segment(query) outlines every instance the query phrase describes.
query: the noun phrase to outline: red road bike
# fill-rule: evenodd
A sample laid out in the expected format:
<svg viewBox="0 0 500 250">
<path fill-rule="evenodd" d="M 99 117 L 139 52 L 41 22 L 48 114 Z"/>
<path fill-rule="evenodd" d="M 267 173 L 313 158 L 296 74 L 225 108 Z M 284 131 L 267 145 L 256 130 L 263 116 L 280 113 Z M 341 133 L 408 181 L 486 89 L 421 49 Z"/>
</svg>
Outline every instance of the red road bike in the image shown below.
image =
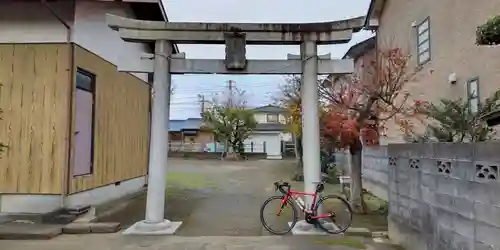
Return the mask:
<svg viewBox="0 0 500 250">
<path fill-rule="evenodd" d="M 288 233 L 294 228 L 298 220 L 297 206 L 300 208 L 304 215 L 306 222 L 317 226 L 321 229 L 331 234 L 337 234 L 346 231 L 350 226 L 352 222 L 352 209 L 346 200 L 339 196 L 335 195 L 328 195 L 320 197 L 320 193 L 324 190 L 324 182 L 317 184 L 315 193 L 302 192 L 291 189 L 291 185 L 286 182 L 278 181 L 274 183 L 275 189 L 280 191 L 282 195 L 269 197 L 263 204 L 260 211 L 260 217 L 262 225 L 271 233 L 281 235 Z M 265 219 L 265 216 L 270 214 L 279 217 L 289 215 L 284 209 L 290 208 L 292 218 L 285 220 L 281 218 L 274 219 L 273 222 L 277 221 L 285 224 L 284 228 L 280 230 L 275 228 L 271 227 L 271 221 Z M 308 208 L 300 196 L 312 196 L 312 203 Z M 271 212 L 264 211 L 271 206 Z M 272 202 L 277 202 L 276 206 L 271 205 Z"/>
</svg>

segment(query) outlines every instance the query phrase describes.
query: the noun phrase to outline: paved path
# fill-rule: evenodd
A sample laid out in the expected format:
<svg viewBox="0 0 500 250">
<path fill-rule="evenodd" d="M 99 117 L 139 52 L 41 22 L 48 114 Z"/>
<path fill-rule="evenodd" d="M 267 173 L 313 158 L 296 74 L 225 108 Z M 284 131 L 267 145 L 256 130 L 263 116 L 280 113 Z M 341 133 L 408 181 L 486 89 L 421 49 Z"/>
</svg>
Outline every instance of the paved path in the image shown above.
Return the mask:
<svg viewBox="0 0 500 250">
<path fill-rule="evenodd" d="M 274 236 L 246 237 L 219 236 L 205 237 L 158 236 L 126 236 L 119 234 L 105 234 L 97 235 L 63 235 L 51 240 L 43 241 L 0 241 L 0 249 L 17 250 L 87 250 L 91 249 L 100 250 L 206 250 L 303 250 L 351 250 L 356 249 L 379 250 L 387 250 L 396 249 L 383 246 L 378 246 L 371 244 L 367 244 L 366 248 L 354 247 L 350 247 L 343 245 L 349 243 L 337 244 L 343 240 L 336 241 L 332 241 L 331 237 L 327 240 L 323 240 L 322 237 L 310 237 L 286 236 L 282 237 Z"/>
<path fill-rule="evenodd" d="M 199 182 L 199 187 L 190 188 L 192 194 L 198 201 L 195 208 L 189 216 L 185 218 L 185 226 L 179 231 L 178 235 L 189 236 L 259 236 L 268 233 L 263 230 L 259 217 L 260 208 L 263 202 L 274 193 L 273 182 L 280 179 L 289 178 L 288 165 L 282 161 L 270 161 L 262 160 L 260 161 L 232 162 L 205 162 L 198 165 L 183 166 L 179 163 L 176 168 L 172 169 L 174 173 L 182 173 L 186 175 L 200 175 Z M 175 175 L 171 180 L 171 186 L 176 186 Z"/>
</svg>

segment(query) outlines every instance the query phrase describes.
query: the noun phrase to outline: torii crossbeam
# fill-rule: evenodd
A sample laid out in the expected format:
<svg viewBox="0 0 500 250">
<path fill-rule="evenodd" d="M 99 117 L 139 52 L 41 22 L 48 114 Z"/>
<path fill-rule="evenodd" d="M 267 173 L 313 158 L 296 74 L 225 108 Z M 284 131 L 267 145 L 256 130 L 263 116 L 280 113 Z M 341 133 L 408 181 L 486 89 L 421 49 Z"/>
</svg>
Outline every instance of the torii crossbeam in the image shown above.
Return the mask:
<svg viewBox="0 0 500 250">
<path fill-rule="evenodd" d="M 361 17 L 339 21 L 316 23 L 209 23 L 183 22 L 165 22 L 136 20 L 108 14 L 106 21 L 111 28 L 119 31 L 120 36 L 126 41 L 135 42 L 145 42 L 155 40 L 166 40 L 180 44 L 225 44 L 225 33 L 245 33 L 247 44 L 252 45 L 298 45 L 305 41 L 314 41 L 317 45 L 328 44 L 337 44 L 349 42 L 353 33 L 361 29 L 366 17 Z"/>
<path fill-rule="evenodd" d="M 351 39 L 352 33 L 361 29 L 366 17 L 331 22 L 286 24 L 272 23 L 188 23 L 145 21 L 125 18 L 108 14 L 106 17 L 109 27 L 118 31 L 122 39 L 129 42 L 148 42 L 155 41 L 155 53 L 142 56 L 144 60 L 155 60 L 141 65 L 124 64 L 118 65 L 119 71 L 154 73 L 152 105 L 151 134 L 146 218 L 126 230 L 125 234 L 173 234 L 182 222 L 172 222 L 164 218 L 165 190 L 168 150 L 168 139 L 171 75 L 188 73 L 201 74 L 215 73 L 222 74 L 302 74 L 302 86 L 303 144 L 304 154 L 303 158 L 305 191 L 314 192 L 317 183 L 321 180 L 319 154 L 320 150 L 318 110 L 317 74 L 348 74 L 353 72 L 353 60 L 330 60 L 330 55 L 317 56 L 317 45 L 346 43 Z M 189 44 L 226 44 L 226 60 L 185 59 L 183 55 L 172 55 L 172 43 Z M 275 45 L 286 45 L 295 44 L 300 45 L 300 56 L 289 55 L 287 60 L 247 60 L 245 53 L 246 44 Z"/>
</svg>

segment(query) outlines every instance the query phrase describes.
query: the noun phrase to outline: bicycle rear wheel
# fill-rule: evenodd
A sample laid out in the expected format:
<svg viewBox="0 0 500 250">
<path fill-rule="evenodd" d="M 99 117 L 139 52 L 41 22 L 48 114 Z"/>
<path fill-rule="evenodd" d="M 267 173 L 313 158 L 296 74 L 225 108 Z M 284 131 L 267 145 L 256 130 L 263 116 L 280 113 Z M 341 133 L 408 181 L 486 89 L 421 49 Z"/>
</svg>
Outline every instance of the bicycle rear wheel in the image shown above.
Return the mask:
<svg viewBox="0 0 500 250">
<path fill-rule="evenodd" d="M 297 214 L 297 209 L 292 202 L 290 197 L 286 203 L 282 205 L 282 201 L 284 198 L 284 196 L 272 196 L 265 201 L 262 206 L 260 210 L 260 216 L 261 222 L 265 229 L 271 233 L 279 235 L 284 235 L 291 231 L 297 222 L 298 219 Z"/>
<path fill-rule="evenodd" d="M 341 233 L 345 231 L 351 226 L 352 222 L 352 210 L 350 206 L 346 200 L 338 196 L 334 195 L 328 195 L 321 198 L 316 204 L 316 216 L 329 215 L 318 219 L 317 225 L 323 230 L 331 234 L 337 234 Z M 320 215 L 318 209 L 321 208 L 322 212 Z"/>
</svg>

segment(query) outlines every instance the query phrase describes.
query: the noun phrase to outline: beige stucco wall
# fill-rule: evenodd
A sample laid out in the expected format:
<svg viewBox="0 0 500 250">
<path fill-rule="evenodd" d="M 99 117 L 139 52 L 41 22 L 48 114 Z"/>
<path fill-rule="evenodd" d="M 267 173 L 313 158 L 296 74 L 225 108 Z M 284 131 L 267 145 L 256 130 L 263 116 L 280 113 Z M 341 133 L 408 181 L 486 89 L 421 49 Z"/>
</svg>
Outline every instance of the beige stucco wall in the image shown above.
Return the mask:
<svg viewBox="0 0 500 250">
<path fill-rule="evenodd" d="M 493 91 L 500 89 L 500 47 L 479 46 L 475 45 L 475 33 L 477 26 L 485 23 L 488 18 L 500 12 L 500 1 L 465 1 L 458 4 L 452 0 L 421 0 L 417 1 L 411 0 L 388 0 L 380 20 L 380 25 L 377 35 L 377 43 L 379 47 L 400 47 L 412 55 L 412 63 L 409 69 L 417 71 L 417 80 L 406 86 L 414 99 L 421 99 L 433 102 L 442 98 L 466 97 L 466 81 L 472 78 L 479 77 L 479 94 L 481 99 L 487 98 Z M 419 23 L 430 16 L 431 44 L 431 60 L 420 68 L 416 68 L 416 48 L 417 44 L 416 29 L 412 27 L 412 23 Z M 388 136 L 384 142 L 401 141 L 401 133 L 395 126 L 386 131 Z M 458 82 L 454 84 L 448 83 L 448 76 L 452 73 L 456 73 Z"/>
</svg>

